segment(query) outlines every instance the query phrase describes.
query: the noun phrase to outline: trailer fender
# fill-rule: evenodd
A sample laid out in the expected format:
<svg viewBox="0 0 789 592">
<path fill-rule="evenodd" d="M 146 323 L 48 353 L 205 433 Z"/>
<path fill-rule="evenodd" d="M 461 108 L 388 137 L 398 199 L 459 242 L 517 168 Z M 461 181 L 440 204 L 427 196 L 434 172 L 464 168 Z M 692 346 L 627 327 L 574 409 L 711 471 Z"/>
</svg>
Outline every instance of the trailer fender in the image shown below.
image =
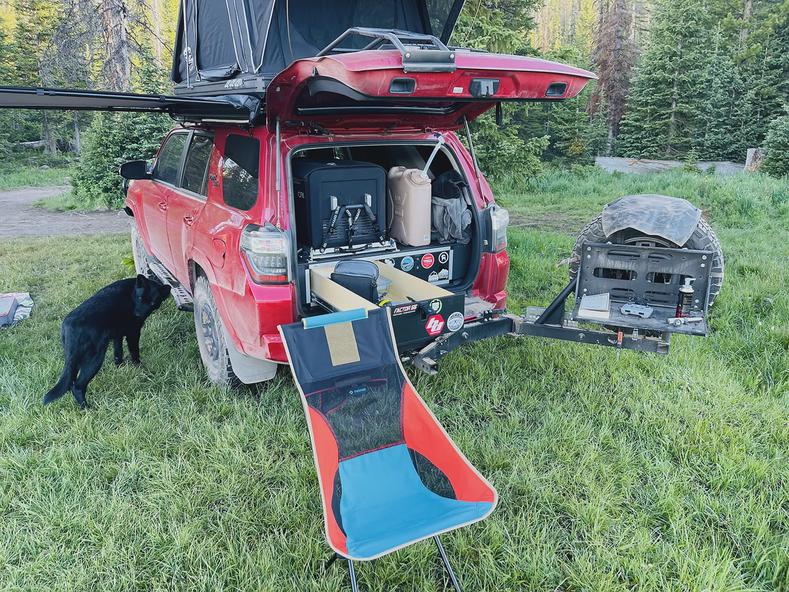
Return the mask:
<svg viewBox="0 0 789 592">
<path fill-rule="evenodd" d="M 696 228 L 701 217 L 701 211 L 684 199 L 652 194 L 623 196 L 606 206 L 602 214 L 602 226 L 606 236 L 610 236 L 615 233 L 628 228 L 632 228 L 650 236 L 659 236 L 681 247 L 689 240 Z"/>
</svg>

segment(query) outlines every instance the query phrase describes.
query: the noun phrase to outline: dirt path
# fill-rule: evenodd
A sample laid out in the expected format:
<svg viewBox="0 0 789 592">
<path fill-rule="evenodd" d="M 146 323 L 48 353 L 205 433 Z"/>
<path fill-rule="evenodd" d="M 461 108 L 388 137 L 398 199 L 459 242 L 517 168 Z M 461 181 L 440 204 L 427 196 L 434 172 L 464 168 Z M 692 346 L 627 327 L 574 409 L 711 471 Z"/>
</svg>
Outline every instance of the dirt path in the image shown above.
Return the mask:
<svg viewBox="0 0 789 592">
<path fill-rule="evenodd" d="M 128 217 L 122 211 L 116 212 L 55 212 L 33 206 L 33 203 L 39 200 L 56 196 L 68 190 L 68 187 L 55 187 L 25 188 L 0 192 L 0 237 L 75 235 L 107 233 L 126 233 L 129 228 Z"/>
</svg>

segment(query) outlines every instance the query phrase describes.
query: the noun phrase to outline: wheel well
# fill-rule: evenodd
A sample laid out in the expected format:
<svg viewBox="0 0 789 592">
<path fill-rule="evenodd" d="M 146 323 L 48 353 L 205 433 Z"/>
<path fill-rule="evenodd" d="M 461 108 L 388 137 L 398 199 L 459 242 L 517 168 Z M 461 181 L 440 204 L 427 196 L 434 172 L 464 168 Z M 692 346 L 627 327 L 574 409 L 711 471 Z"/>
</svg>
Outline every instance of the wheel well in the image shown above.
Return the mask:
<svg viewBox="0 0 789 592">
<path fill-rule="evenodd" d="M 191 259 L 188 263 L 189 275 L 190 286 L 193 290 L 198 277 L 207 277 L 207 275 L 200 265 Z"/>
</svg>

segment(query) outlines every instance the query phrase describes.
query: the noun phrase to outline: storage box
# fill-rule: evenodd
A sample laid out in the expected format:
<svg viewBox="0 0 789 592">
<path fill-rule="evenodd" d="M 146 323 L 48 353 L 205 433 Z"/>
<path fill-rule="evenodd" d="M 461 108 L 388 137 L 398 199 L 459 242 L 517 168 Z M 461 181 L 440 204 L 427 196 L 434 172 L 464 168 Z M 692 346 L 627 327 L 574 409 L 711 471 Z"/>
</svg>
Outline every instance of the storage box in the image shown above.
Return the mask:
<svg viewBox="0 0 789 592">
<path fill-rule="evenodd" d="M 371 163 L 346 160 L 323 161 L 303 159 L 294 159 L 292 165 L 296 216 L 297 238 L 299 244 L 317 249 L 369 244 L 385 240 L 386 210 L 385 196 L 386 188 L 386 174 L 384 168 Z"/>
</svg>

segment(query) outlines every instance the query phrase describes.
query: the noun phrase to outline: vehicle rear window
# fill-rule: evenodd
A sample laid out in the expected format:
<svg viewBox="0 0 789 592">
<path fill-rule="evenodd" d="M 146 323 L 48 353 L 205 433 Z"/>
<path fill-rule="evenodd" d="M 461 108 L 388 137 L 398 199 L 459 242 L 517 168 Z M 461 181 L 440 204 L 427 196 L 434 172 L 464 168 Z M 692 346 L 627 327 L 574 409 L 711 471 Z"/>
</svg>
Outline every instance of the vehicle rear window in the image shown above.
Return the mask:
<svg viewBox="0 0 789 592">
<path fill-rule="evenodd" d="M 170 184 L 177 185 L 179 176 L 182 155 L 187 139 L 187 134 L 183 133 L 178 133 L 170 136 L 160 151 L 153 174 L 153 178 Z"/>
<path fill-rule="evenodd" d="M 186 190 L 205 196 L 206 194 L 206 175 L 209 161 L 213 146 L 213 142 L 211 137 L 203 134 L 195 134 L 192 139 L 185 163 L 182 183 L 182 187 Z"/>
<path fill-rule="evenodd" d="M 226 141 L 222 173 L 223 179 L 223 197 L 226 204 L 237 209 L 250 210 L 257 202 L 260 153 L 260 143 L 256 138 L 238 135 L 229 135 Z"/>
</svg>

